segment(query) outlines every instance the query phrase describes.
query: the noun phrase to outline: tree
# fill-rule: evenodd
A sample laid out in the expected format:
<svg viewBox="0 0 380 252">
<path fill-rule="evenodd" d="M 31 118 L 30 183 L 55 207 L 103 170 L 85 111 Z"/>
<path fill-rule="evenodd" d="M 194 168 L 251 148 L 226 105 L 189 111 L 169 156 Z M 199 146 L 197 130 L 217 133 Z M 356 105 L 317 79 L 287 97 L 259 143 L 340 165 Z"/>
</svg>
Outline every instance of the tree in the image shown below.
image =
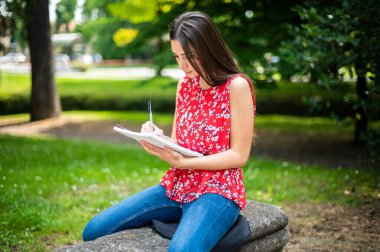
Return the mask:
<svg viewBox="0 0 380 252">
<path fill-rule="evenodd" d="M 111 0 L 113 1 L 107 0 L 85 0 L 85 1 L 82 7 L 82 15 L 85 21 L 93 21 L 97 19 L 102 18 L 109 17 L 109 13 L 107 9 L 108 4 L 110 3 L 120 1 L 118 0 Z"/>
<path fill-rule="evenodd" d="M 125 47 L 118 47 L 115 43 L 113 36 L 121 27 L 129 27 L 129 23 L 116 18 L 111 15 L 108 9 L 108 5 L 119 0 L 86 0 L 83 5 L 82 11 L 83 23 L 78 25 L 76 29 L 78 32 L 82 33 L 83 37 L 87 44 L 95 51 L 100 54 L 106 59 L 124 59 L 126 54 L 128 53 Z"/>
<path fill-rule="evenodd" d="M 20 0 L 7 0 L 6 4 L 7 10 L 14 21 L 10 23 L 22 22 L 22 34 L 26 34 L 29 47 L 31 62 L 32 87 L 31 94 L 31 109 L 30 113 L 32 122 L 33 121 L 59 116 L 61 111 L 61 106 L 58 94 L 55 87 L 55 83 L 52 56 L 52 47 L 50 30 L 49 11 L 49 0 L 30 0 L 26 1 Z"/>
<path fill-rule="evenodd" d="M 134 37 L 134 39 L 125 44 L 124 47 L 129 46 L 126 48 L 132 51 L 137 51 L 148 45 L 152 45 L 154 51 L 150 50 L 154 56 L 154 62 L 156 70 L 156 75 L 160 76 L 162 70 L 170 61 L 168 49 L 168 46 L 164 44 L 163 35 L 167 33 L 167 26 L 170 21 L 168 20 L 168 16 L 174 18 L 172 10 L 180 1 L 172 0 L 134 0 L 130 1 L 122 1 L 109 4 L 108 9 L 113 16 L 121 20 L 128 22 L 129 29 L 136 30 L 139 35 Z M 126 28 L 120 28 L 118 32 Z M 164 28 L 163 30 L 162 24 L 164 24 Z"/>
<path fill-rule="evenodd" d="M 356 97 L 347 96 L 345 100 L 351 102 L 352 116 L 355 122 L 354 142 L 359 143 L 368 141 L 368 125 L 369 121 L 377 119 L 380 111 L 379 93 L 380 81 L 380 63 L 378 55 L 380 55 L 380 21 L 379 0 L 371 0 L 364 2 L 357 0 L 348 1 L 340 0 L 318 8 L 311 4 L 296 9 L 303 22 L 301 26 L 291 27 L 294 35 L 293 40 L 284 43 L 282 47 L 282 55 L 285 61 L 292 66 L 294 72 L 310 75 L 312 80 L 321 86 L 331 89 L 338 86 L 344 86 L 344 77 L 349 73 L 352 77 L 356 76 Z"/>
<path fill-rule="evenodd" d="M 28 0 L 26 7 L 26 12 L 28 16 L 26 23 L 31 61 L 32 86 L 31 97 L 31 120 L 33 121 L 53 117 L 59 117 L 61 110 L 61 106 L 55 83 L 53 64 L 52 49 L 49 14 L 49 0 Z"/>
<path fill-rule="evenodd" d="M 156 48 L 155 57 L 155 61 L 158 71 L 170 62 L 175 62 L 170 60 L 170 49 L 167 43 L 163 39 L 168 31 L 168 24 L 177 16 L 185 11 L 196 10 L 201 10 L 209 14 L 220 29 L 223 36 L 234 53 L 242 68 L 252 77 L 256 77 L 252 71 L 254 63 L 258 61 L 264 61 L 263 55 L 267 52 L 275 52 L 283 39 L 289 37 L 288 31 L 285 28 L 285 24 L 293 24 L 300 21 L 296 14 L 290 11 L 291 7 L 303 2 L 299 0 L 283 1 L 278 0 L 258 1 L 249 1 L 245 0 L 231 1 L 197 1 L 185 0 L 181 1 L 175 0 L 152 0 L 146 1 L 136 0 L 130 1 L 128 0 L 108 5 L 111 14 L 117 18 L 130 20 L 133 23 L 139 23 L 139 33 L 136 39 L 127 47 L 131 50 L 142 46 L 147 43 L 154 43 Z M 141 13 L 147 13 L 141 9 L 149 9 L 149 13 L 141 17 Z"/>
<path fill-rule="evenodd" d="M 55 13 L 56 13 L 56 17 L 55 32 L 58 33 L 61 25 L 63 24 L 65 25 L 65 29 L 68 34 L 69 30 L 69 23 L 73 20 L 74 20 L 76 5 L 77 0 L 61 0 L 59 1 L 61 2 L 57 3 Z"/>
<path fill-rule="evenodd" d="M 257 61 L 264 61 L 263 55 L 267 52 L 275 53 L 281 41 L 290 36 L 284 24 L 294 24 L 300 22 L 297 14 L 290 11 L 292 7 L 304 1 L 298 0 L 282 1 L 278 0 L 258 1 L 239 0 L 235 1 L 207 1 L 177 0 L 115 0 L 111 1 L 99 0 L 87 0 L 84 5 L 84 15 L 88 23 L 83 25 L 84 30 L 92 31 L 90 40 L 92 44 L 106 44 L 99 42 L 109 36 L 103 36 L 106 29 L 102 29 L 101 36 L 96 35 L 93 29 L 86 29 L 95 17 L 106 18 L 108 22 L 102 21 L 102 25 L 116 24 L 115 20 L 119 20 L 120 29 L 138 29 L 138 34 L 133 41 L 116 50 L 121 53 L 132 54 L 139 52 L 145 52 L 154 56 L 157 72 L 169 63 L 174 63 L 170 52 L 169 43 L 165 41 L 168 30 L 168 24 L 177 16 L 185 11 L 196 10 L 201 10 L 209 14 L 217 24 L 228 44 L 245 71 L 253 77 L 252 65 Z M 116 51 L 115 46 L 108 43 L 105 52 Z M 93 25 L 95 29 L 100 29 L 98 25 Z M 112 29 L 113 33 L 118 32 Z"/>
</svg>

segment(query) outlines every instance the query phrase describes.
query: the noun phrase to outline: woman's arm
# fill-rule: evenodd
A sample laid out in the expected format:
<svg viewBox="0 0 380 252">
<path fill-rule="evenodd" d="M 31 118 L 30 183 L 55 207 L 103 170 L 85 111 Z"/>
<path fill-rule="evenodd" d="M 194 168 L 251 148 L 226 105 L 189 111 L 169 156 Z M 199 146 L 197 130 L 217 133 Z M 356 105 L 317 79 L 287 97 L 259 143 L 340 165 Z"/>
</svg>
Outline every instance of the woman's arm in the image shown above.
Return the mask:
<svg viewBox="0 0 380 252">
<path fill-rule="evenodd" d="M 243 77 L 239 77 L 232 80 L 230 86 L 231 123 L 230 149 L 226 150 L 226 151 L 206 156 L 193 158 L 185 157 L 169 148 L 162 149 L 146 143 L 142 143 L 143 147 L 149 152 L 157 156 L 177 168 L 191 169 L 217 170 L 241 167 L 246 163 L 249 157 L 252 141 L 254 125 L 253 101 L 251 95 L 250 84 Z"/>
<path fill-rule="evenodd" d="M 162 130 L 155 125 L 148 121 L 143 124 L 141 128 L 141 132 L 146 133 L 152 133 L 156 135 L 171 141 L 172 142 L 176 144 L 178 144 L 178 143 L 176 139 L 176 113 L 177 113 L 175 109 L 174 119 L 173 120 L 171 136 L 170 137 L 163 134 L 163 130 Z M 175 107 L 177 108 L 177 103 L 179 91 L 183 79 L 184 78 L 180 79 L 177 86 Z"/>
</svg>

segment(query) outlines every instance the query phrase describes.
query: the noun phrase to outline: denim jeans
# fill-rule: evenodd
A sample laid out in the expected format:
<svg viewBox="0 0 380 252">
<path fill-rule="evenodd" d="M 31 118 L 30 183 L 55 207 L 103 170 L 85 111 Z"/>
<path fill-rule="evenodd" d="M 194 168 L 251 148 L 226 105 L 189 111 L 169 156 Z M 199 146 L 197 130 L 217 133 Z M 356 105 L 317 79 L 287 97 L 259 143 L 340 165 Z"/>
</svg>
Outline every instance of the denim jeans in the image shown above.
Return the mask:
<svg viewBox="0 0 380 252">
<path fill-rule="evenodd" d="M 198 199 L 190 203 L 182 204 L 172 200 L 166 196 L 166 189 L 160 185 L 156 185 L 131 196 L 97 215 L 88 223 L 83 232 L 83 241 L 93 240 L 99 237 L 127 229 L 141 227 L 153 220 L 157 220 L 168 223 L 173 222 L 180 222 L 179 226 L 170 243 L 169 251 L 203 251 L 211 251 L 212 249 L 228 230 L 232 227 L 240 212 L 239 207 L 232 201 L 218 194 L 205 194 Z"/>
</svg>

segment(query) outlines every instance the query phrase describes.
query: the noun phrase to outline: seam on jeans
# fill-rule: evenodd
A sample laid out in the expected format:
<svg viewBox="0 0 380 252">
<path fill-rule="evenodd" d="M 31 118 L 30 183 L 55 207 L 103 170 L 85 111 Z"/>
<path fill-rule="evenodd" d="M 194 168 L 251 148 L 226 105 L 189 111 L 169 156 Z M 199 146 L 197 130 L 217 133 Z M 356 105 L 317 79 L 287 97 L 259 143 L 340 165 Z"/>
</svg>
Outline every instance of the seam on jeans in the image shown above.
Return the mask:
<svg viewBox="0 0 380 252">
<path fill-rule="evenodd" d="M 228 200 L 225 205 L 223 209 L 220 211 L 219 212 L 217 216 L 217 218 L 214 218 L 214 222 L 213 225 L 209 225 L 208 228 L 207 232 L 205 234 L 207 234 L 214 225 L 215 223 L 215 221 L 227 207 L 230 207 L 230 202 L 232 201 Z M 204 240 L 206 236 L 207 235 L 204 235 L 200 241 L 201 244 Z M 236 215 L 235 219 L 234 223 L 235 222 L 239 214 L 239 211 Z"/>
<path fill-rule="evenodd" d="M 165 204 L 166 205 L 161 205 L 153 207 L 151 207 L 147 209 L 145 209 L 126 219 L 124 219 L 117 224 L 109 233 L 108 231 L 108 235 L 111 234 L 117 229 L 124 224 L 146 213 L 150 211 L 164 208 L 168 207 L 172 207 L 174 208 L 178 207 L 177 205 Z"/>
</svg>

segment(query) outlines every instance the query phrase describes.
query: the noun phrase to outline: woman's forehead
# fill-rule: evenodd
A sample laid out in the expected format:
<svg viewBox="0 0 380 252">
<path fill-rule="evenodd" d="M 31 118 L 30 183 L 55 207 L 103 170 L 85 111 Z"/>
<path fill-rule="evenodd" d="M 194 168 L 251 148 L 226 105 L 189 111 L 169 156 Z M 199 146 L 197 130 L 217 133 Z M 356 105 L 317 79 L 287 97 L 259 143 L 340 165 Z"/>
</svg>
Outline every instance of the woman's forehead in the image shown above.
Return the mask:
<svg viewBox="0 0 380 252">
<path fill-rule="evenodd" d="M 184 53 L 185 55 L 184 50 L 178 40 L 171 40 L 171 44 L 172 52 L 177 54 L 179 55 L 183 55 Z"/>
<path fill-rule="evenodd" d="M 186 55 L 186 53 L 182 47 L 179 41 L 177 40 L 171 40 L 171 44 L 172 52 L 178 55 Z M 191 52 L 189 53 L 194 53 L 194 51 L 195 51 L 191 45 L 190 44 L 189 48 Z"/>
</svg>

